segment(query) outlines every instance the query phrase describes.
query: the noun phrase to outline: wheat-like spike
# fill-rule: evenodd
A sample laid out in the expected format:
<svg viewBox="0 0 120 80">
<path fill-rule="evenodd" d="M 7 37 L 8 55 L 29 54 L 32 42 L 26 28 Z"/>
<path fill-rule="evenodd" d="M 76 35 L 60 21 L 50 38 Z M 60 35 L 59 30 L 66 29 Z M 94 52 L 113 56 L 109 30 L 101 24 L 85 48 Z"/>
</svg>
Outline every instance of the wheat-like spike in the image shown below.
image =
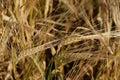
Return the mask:
<svg viewBox="0 0 120 80">
<path fill-rule="evenodd" d="M 99 39 L 102 37 L 100 36 L 104 37 L 110 36 L 111 37 L 115 37 L 120 36 L 119 32 L 112 32 L 112 34 L 110 34 L 107 32 L 103 33 L 101 33 L 101 35 L 98 34 L 85 36 L 78 36 L 74 35 L 76 36 L 72 36 L 62 39 L 55 40 L 44 44 L 33 48 L 22 51 L 18 57 L 16 61 L 17 61 L 17 62 L 23 58 L 26 58 L 24 57 L 29 56 L 43 50 L 47 50 L 46 49 L 50 48 L 51 44 L 53 46 L 59 45 L 58 44 L 62 46 L 67 45 L 73 43 L 75 43 L 82 40 L 89 39 Z"/>
<path fill-rule="evenodd" d="M 74 61 L 81 59 L 85 59 L 84 60 L 91 58 L 94 54 L 93 54 L 89 52 L 84 52 L 86 53 L 82 52 L 84 53 L 70 53 L 60 54 L 55 56 L 54 60 L 57 61 L 58 65 L 57 63 L 56 66 L 59 67 L 66 64 L 71 62 Z"/>
<path fill-rule="evenodd" d="M 60 40 L 61 39 L 57 39 L 57 40 L 52 41 L 39 46 L 29 49 L 25 50 L 21 52 L 20 53 L 18 56 L 17 60 L 16 58 L 16 63 L 23 58 L 26 58 L 24 57 L 29 56 L 43 50 L 47 49 L 51 47 L 51 45 L 55 46 L 59 44 Z"/>
<path fill-rule="evenodd" d="M 67 45 L 73 43 L 75 43 L 82 40 L 91 39 L 100 39 L 102 37 L 108 37 L 108 36 L 112 37 L 116 37 L 120 36 L 120 32 L 118 31 L 119 32 L 114 32 L 114 31 L 110 33 L 108 32 L 103 33 L 99 34 L 89 35 L 85 36 L 77 35 L 70 36 L 64 39 L 61 44 L 63 45 Z"/>
</svg>

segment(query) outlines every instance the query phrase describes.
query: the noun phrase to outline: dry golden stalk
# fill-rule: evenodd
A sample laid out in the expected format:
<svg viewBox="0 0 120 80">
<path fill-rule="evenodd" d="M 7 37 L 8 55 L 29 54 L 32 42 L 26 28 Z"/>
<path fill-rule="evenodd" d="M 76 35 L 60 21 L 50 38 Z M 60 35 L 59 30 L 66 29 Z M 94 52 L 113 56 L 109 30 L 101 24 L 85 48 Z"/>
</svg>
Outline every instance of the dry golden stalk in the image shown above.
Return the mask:
<svg viewBox="0 0 120 80">
<path fill-rule="evenodd" d="M 59 45 L 59 47 L 70 44 L 78 42 L 82 40 L 91 39 L 100 39 L 102 36 L 103 38 L 108 36 L 113 37 L 120 36 L 119 33 L 120 32 L 112 32 L 112 34 L 110 34 L 106 32 L 105 33 L 101 33 L 101 35 L 98 34 L 85 36 L 75 36 L 77 35 L 73 36 L 72 36 L 62 39 L 55 40 L 44 44 L 33 48 L 22 51 L 19 55 L 17 59 L 17 62 L 22 59 L 28 56 L 31 56 L 33 54 L 37 53 L 37 52 L 45 50 L 51 47 L 51 45 L 55 46 Z"/>
</svg>

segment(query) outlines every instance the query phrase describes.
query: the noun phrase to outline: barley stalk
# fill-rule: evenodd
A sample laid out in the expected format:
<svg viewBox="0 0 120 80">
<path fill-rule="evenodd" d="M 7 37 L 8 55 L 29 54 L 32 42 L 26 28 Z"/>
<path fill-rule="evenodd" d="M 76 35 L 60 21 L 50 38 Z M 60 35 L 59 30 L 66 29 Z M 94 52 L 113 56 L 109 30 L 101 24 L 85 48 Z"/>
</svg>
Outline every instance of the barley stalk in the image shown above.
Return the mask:
<svg viewBox="0 0 120 80">
<path fill-rule="evenodd" d="M 71 36 L 60 40 L 60 39 L 49 42 L 39 46 L 29 49 L 25 50 L 20 53 L 20 55 L 18 55 L 18 57 L 16 61 L 18 62 L 20 60 L 28 56 L 32 56 L 31 55 L 36 53 L 40 51 L 46 50 L 46 49 L 50 48 L 51 44 L 53 46 L 57 46 L 60 42 L 61 47 L 62 46 L 74 43 L 78 42 L 82 40 L 91 39 L 98 39 L 102 37 L 100 36 L 105 37 L 110 36 L 111 37 L 115 37 L 120 36 L 119 31 L 117 32 L 110 32 L 113 34 L 109 34 L 108 32 L 103 33 L 100 35 L 97 34 L 93 35 L 84 36 L 80 36 L 76 35 L 78 36 L 74 35 L 76 36 Z"/>
</svg>

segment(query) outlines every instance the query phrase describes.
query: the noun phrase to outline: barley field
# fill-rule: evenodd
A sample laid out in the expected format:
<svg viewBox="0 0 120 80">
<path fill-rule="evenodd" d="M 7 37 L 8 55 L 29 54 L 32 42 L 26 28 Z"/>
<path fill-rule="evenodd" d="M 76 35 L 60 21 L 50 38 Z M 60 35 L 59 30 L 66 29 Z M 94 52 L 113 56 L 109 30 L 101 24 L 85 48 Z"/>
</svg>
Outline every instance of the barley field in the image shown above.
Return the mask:
<svg viewBox="0 0 120 80">
<path fill-rule="evenodd" d="M 0 0 L 0 80 L 120 80 L 120 20 L 120 0 Z"/>
</svg>

